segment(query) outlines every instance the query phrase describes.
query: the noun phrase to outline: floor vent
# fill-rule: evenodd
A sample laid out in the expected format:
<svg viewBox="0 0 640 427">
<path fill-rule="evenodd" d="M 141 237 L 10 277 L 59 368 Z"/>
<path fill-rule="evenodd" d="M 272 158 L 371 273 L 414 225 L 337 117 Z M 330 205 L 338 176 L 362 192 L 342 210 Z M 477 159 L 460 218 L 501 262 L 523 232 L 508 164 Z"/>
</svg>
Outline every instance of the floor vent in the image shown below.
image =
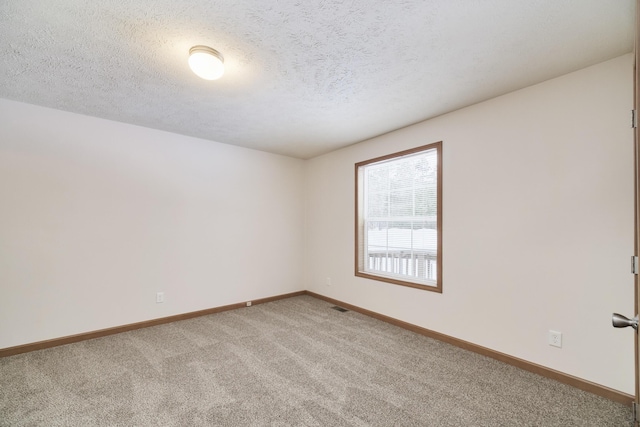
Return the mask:
<svg viewBox="0 0 640 427">
<path fill-rule="evenodd" d="M 336 306 L 332 306 L 334 307 L 330 307 L 333 309 L 340 312 L 347 312 L 348 310 L 344 308 Z"/>
</svg>

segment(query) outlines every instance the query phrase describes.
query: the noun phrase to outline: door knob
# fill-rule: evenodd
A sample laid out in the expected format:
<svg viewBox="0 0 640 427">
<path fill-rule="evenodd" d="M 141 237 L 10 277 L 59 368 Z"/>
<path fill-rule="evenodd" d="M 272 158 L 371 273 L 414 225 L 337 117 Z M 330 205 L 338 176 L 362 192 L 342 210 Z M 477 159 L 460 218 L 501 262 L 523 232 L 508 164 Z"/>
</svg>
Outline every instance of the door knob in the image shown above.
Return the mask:
<svg viewBox="0 0 640 427">
<path fill-rule="evenodd" d="M 622 328 L 630 326 L 637 330 L 638 326 L 639 318 L 637 315 L 632 320 L 618 313 L 614 313 L 612 316 L 612 321 L 613 327 Z"/>
</svg>

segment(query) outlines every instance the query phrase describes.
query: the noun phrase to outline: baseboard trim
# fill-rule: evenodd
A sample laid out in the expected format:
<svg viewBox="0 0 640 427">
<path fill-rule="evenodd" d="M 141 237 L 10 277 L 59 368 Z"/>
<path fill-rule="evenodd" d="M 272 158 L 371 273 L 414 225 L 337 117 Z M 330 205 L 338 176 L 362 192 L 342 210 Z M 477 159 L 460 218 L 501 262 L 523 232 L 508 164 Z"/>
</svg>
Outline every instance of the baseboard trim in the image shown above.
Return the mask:
<svg viewBox="0 0 640 427">
<path fill-rule="evenodd" d="M 308 295 L 411 331 L 500 361 L 519 368 L 557 381 L 614 401 L 631 406 L 635 398 L 631 395 L 558 371 L 484 347 L 403 321 L 310 291 L 299 291 L 260 299 L 251 300 L 252 306 L 302 295 Z M 89 332 L 0 349 L 0 358 L 54 347 L 153 326 L 246 307 L 246 302 L 238 303 L 170 316 Z"/>
<path fill-rule="evenodd" d="M 134 330 L 202 316 L 245 307 L 247 302 L 238 303 L 180 314 L 114 327 L 83 333 L 16 346 L 0 349 L 0 358 L 49 348 L 106 336 Z M 306 291 L 298 291 L 290 293 L 259 299 L 251 300 L 252 305 L 256 305 L 306 294 Z"/>
<path fill-rule="evenodd" d="M 322 295 L 306 290 L 306 294 L 353 311 L 357 312 L 434 339 L 492 358 L 516 367 L 557 381 L 605 398 L 631 406 L 635 399 L 634 396 L 558 371 L 484 347 L 406 322 Z"/>
</svg>

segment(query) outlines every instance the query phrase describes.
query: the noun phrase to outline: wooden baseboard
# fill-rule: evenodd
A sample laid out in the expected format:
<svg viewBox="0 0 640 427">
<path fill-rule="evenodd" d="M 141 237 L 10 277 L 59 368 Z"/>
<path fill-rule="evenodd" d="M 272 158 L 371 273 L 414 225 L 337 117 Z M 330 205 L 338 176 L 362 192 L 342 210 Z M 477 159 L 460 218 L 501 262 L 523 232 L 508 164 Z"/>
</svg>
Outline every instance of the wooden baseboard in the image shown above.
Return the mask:
<svg viewBox="0 0 640 427">
<path fill-rule="evenodd" d="M 377 319 L 428 337 L 489 357 L 519 368 L 557 381 L 611 400 L 631 406 L 635 399 L 634 396 L 564 373 L 484 347 L 412 324 L 353 305 L 306 290 L 306 294 L 333 304 Z"/>
<path fill-rule="evenodd" d="M 221 312 L 246 307 L 246 302 L 244 302 L 191 312 L 160 318 L 115 327 L 57 338 L 38 342 L 0 349 L 0 358 L 58 346 L 82 341 L 153 326 Z M 251 300 L 252 305 L 256 305 L 296 296 L 305 295 L 307 291 L 299 291 L 255 300 Z"/>
<path fill-rule="evenodd" d="M 588 392 L 631 406 L 634 400 L 634 396 L 573 376 L 484 347 L 412 324 L 325 296 L 311 291 L 300 291 L 286 294 L 254 300 L 251 305 L 256 305 L 302 295 L 308 295 L 414 332 L 503 362 L 519 368 L 569 385 Z M 238 303 L 135 323 L 84 333 L 6 348 L 0 350 L 0 358 L 58 346 L 129 331 L 216 313 L 246 307 L 246 302 Z"/>
</svg>

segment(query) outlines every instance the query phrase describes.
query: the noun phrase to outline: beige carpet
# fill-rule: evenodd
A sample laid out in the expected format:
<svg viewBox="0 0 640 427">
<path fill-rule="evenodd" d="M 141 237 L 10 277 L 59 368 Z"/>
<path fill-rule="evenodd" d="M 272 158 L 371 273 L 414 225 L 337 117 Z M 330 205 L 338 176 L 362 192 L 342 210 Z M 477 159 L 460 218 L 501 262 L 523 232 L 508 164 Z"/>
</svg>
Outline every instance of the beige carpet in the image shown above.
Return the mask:
<svg viewBox="0 0 640 427">
<path fill-rule="evenodd" d="M 50 349 L 0 359 L 0 425 L 5 426 L 451 426 L 631 426 L 631 409 L 625 406 L 490 359 L 392 326 L 352 311 L 340 313 L 325 302 L 307 295 Z"/>
</svg>

